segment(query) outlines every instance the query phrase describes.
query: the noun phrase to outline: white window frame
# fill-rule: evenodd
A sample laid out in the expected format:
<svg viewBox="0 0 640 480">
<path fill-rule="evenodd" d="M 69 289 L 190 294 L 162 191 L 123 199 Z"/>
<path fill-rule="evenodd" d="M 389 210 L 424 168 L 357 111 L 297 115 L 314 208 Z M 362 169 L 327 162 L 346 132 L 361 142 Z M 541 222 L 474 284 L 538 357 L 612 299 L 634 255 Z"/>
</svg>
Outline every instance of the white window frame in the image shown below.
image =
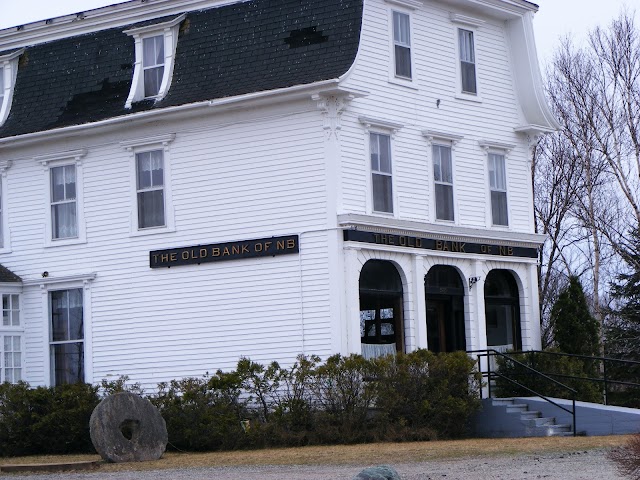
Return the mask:
<svg viewBox="0 0 640 480">
<path fill-rule="evenodd" d="M 129 171 L 131 188 L 130 189 L 131 193 L 130 202 L 132 207 L 130 217 L 130 236 L 140 236 L 171 232 L 175 232 L 174 210 L 173 208 L 171 182 L 171 165 L 170 150 L 169 146 L 175 138 L 175 134 L 169 134 L 124 141 L 119 143 L 123 148 L 130 153 L 130 166 Z M 137 176 L 137 154 L 159 150 L 163 152 L 164 209 L 165 219 L 165 223 L 163 226 L 139 228 L 138 221 L 138 199 Z"/>
<path fill-rule="evenodd" d="M 417 88 L 416 83 L 416 73 L 414 31 L 414 25 L 413 12 L 418 8 L 422 6 L 422 3 L 416 0 L 384 0 L 390 7 L 388 13 L 389 60 L 389 82 L 413 88 Z M 394 20 L 394 12 L 409 16 L 409 44 L 411 73 L 411 77 L 400 76 L 396 75 L 396 66 Z"/>
<path fill-rule="evenodd" d="M 394 142 L 397 131 L 401 129 L 403 125 L 395 122 L 367 117 L 359 117 L 360 123 L 364 126 L 367 181 L 367 213 L 388 217 L 397 217 L 399 208 L 398 202 L 397 181 L 396 168 L 397 158 L 394 146 Z M 385 135 L 389 136 L 390 141 L 391 163 L 392 212 L 374 211 L 373 188 L 373 182 L 372 178 L 373 172 L 371 166 L 371 145 L 370 141 L 372 133 Z"/>
<path fill-rule="evenodd" d="M 130 93 L 125 103 L 125 108 L 130 109 L 133 103 L 146 99 L 152 99 L 159 100 L 165 97 L 169 90 L 173 75 L 175 55 L 177 44 L 180 24 L 185 18 L 187 14 L 183 14 L 171 20 L 166 22 L 125 30 L 122 32 L 134 38 L 135 60 L 134 69 Z M 155 37 L 162 36 L 164 40 L 164 67 L 161 84 L 157 95 L 146 97 L 144 90 L 144 73 L 143 58 L 144 54 L 143 41 L 146 38 Z"/>
<path fill-rule="evenodd" d="M 45 187 L 46 208 L 45 237 L 45 247 L 51 247 L 86 243 L 86 229 L 84 216 L 83 159 L 88 152 L 84 149 L 43 155 L 35 157 L 35 160 L 43 166 Z M 77 237 L 53 239 L 53 223 L 52 210 L 51 171 L 54 167 L 66 166 L 69 165 L 75 165 L 76 187 L 76 207 L 77 229 Z"/>
<path fill-rule="evenodd" d="M 456 56 L 455 60 L 456 70 L 456 83 L 457 87 L 456 91 L 455 98 L 465 100 L 476 102 L 482 102 L 481 91 L 481 84 L 479 76 L 480 68 L 480 64 L 478 52 L 478 32 L 480 28 L 485 22 L 482 20 L 464 15 L 452 13 L 450 17 L 454 27 L 454 40 Z M 460 49 L 460 30 L 465 30 L 471 32 L 473 36 L 474 60 L 475 70 L 476 92 L 474 93 L 463 91 L 462 84 L 461 52 Z"/>
<path fill-rule="evenodd" d="M 7 171 L 13 163 L 8 160 L 0 160 L 0 254 L 7 253 L 11 253 L 11 238 L 9 226 L 8 192 L 7 177 Z"/>
<path fill-rule="evenodd" d="M 0 55 L 0 75 L 3 81 L 2 90 L 0 93 L 0 126 L 4 124 L 9 114 L 13 99 L 13 95 L 18 69 L 18 62 L 20 55 L 24 52 L 24 48 L 4 55 Z"/>
<path fill-rule="evenodd" d="M 429 211 L 430 217 L 434 222 L 448 224 L 459 224 L 459 213 L 456 183 L 456 159 L 455 150 L 459 143 L 464 137 L 461 135 L 438 131 L 429 129 L 430 130 L 423 130 L 422 135 L 427 140 L 428 156 L 428 172 L 430 180 L 429 184 L 432 192 Z M 454 220 L 437 219 L 436 198 L 436 183 L 434 173 L 433 145 L 439 145 L 451 148 L 451 161 L 452 175 Z"/>
<path fill-rule="evenodd" d="M 488 207 L 486 211 L 486 224 L 488 228 L 507 230 L 511 228 L 512 219 L 510 213 L 509 175 L 508 160 L 508 155 L 515 145 L 483 140 L 479 142 L 480 147 L 485 151 L 485 164 L 484 168 L 485 174 L 485 186 L 486 194 L 485 203 Z M 489 169 L 490 154 L 496 154 L 504 157 L 505 179 L 506 206 L 507 212 L 507 225 L 497 224 L 493 223 L 491 192 Z"/>
<path fill-rule="evenodd" d="M 54 384 L 52 375 L 53 369 L 51 346 L 52 331 L 49 304 L 49 292 L 81 288 L 83 292 L 84 362 L 84 383 L 93 383 L 93 369 L 92 360 L 93 356 L 92 337 L 92 301 L 91 296 L 92 284 L 96 277 L 96 273 L 83 274 L 59 277 L 49 276 L 34 280 L 23 280 L 23 286 L 40 286 L 42 321 L 46 327 L 42 336 L 42 349 L 44 361 L 44 382 L 47 387 Z"/>
<path fill-rule="evenodd" d="M 6 381 L 4 350 L 4 340 L 5 336 L 20 337 L 21 368 L 21 380 L 26 381 L 25 347 L 24 330 L 24 316 L 22 313 L 22 286 L 18 284 L 0 283 L 0 295 L 18 295 L 19 325 L 15 326 L 11 325 L 5 327 L 0 319 L 0 383 Z"/>
</svg>

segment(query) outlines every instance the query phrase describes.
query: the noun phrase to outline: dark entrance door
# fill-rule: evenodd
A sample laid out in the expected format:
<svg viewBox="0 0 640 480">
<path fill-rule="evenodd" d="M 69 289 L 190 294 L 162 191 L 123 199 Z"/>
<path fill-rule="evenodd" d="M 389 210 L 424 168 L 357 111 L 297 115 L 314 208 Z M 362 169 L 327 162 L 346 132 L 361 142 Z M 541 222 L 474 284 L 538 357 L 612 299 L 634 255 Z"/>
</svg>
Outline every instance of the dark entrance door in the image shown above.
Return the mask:
<svg viewBox="0 0 640 480">
<path fill-rule="evenodd" d="M 466 350 L 466 340 L 464 318 L 464 291 L 461 279 L 456 269 L 446 266 L 433 266 L 425 278 L 425 292 L 427 315 L 427 329 L 428 349 L 434 352 L 449 352 L 461 350 Z"/>
</svg>

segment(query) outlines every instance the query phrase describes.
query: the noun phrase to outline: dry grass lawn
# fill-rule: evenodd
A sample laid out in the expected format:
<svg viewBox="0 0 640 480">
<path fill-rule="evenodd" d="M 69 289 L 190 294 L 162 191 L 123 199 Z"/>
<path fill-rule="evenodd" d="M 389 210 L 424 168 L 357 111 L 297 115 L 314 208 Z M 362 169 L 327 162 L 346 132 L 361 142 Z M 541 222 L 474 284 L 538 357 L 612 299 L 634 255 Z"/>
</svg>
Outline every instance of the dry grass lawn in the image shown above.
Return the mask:
<svg viewBox="0 0 640 480">
<path fill-rule="evenodd" d="M 255 465 L 334 465 L 394 463 L 406 463 L 469 457 L 581 451 L 616 447 L 627 443 L 629 436 L 608 436 L 606 437 L 559 437 L 500 439 L 471 439 L 467 440 L 401 443 L 385 443 L 339 446 L 322 446 L 245 451 L 202 453 L 166 453 L 159 461 L 131 464 L 102 464 L 101 471 L 149 470 L 200 467 Z M 67 456 L 40 456 L 0 459 L 0 466 L 7 464 L 58 463 L 65 462 L 99 460 L 98 455 L 69 455 Z"/>
</svg>

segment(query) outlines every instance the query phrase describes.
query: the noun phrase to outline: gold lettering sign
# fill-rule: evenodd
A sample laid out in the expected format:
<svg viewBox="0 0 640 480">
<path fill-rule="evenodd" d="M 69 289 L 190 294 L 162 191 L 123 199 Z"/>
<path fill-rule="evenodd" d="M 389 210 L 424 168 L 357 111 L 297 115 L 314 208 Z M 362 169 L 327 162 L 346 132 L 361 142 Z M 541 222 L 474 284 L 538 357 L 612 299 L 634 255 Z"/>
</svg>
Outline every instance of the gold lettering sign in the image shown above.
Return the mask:
<svg viewBox="0 0 640 480">
<path fill-rule="evenodd" d="M 299 253 L 298 235 L 287 236 L 213 244 L 169 249 L 149 252 L 150 268 L 169 267 L 182 265 L 206 263 L 227 260 L 281 255 Z"/>
</svg>

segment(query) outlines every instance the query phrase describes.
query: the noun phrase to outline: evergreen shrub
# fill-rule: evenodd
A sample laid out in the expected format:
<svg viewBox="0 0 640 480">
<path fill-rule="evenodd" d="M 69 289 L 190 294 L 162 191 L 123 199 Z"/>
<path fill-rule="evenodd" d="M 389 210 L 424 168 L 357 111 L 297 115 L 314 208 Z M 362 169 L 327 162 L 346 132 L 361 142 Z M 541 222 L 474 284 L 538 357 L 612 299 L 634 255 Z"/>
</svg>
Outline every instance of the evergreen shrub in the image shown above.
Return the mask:
<svg viewBox="0 0 640 480">
<path fill-rule="evenodd" d="M 0 384 L 0 455 L 9 456 L 45 454 L 89 453 L 94 451 L 89 432 L 89 421 L 91 413 L 100 400 L 97 387 L 86 384 L 73 384 L 48 387 L 29 388 L 28 384 L 22 382 L 14 385 L 7 383 Z"/>
<path fill-rule="evenodd" d="M 159 410 L 166 422 L 169 438 L 169 448 L 186 451 L 209 451 L 268 447 L 386 441 L 426 440 L 438 438 L 457 438 L 467 434 L 471 415 L 478 409 L 480 380 L 473 361 L 463 352 L 440 354 L 419 350 L 410 354 L 367 360 L 358 355 L 329 357 L 323 364 L 317 356 L 299 356 L 294 364 L 286 369 L 274 362 L 266 367 L 243 357 L 233 372 L 218 372 L 199 378 L 187 378 L 159 384 L 157 392 L 146 396 Z M 89 431 L 89 418 L 101 396 L 128 390 L 144 396 L 139 384 L 128 385 L 126 376 L 114 381 L 103 381 L 100 387 L 83 384 L 31 388 L 25 383 L 0 385 L 0 456 L 93 452 Z"/>
</svg>

